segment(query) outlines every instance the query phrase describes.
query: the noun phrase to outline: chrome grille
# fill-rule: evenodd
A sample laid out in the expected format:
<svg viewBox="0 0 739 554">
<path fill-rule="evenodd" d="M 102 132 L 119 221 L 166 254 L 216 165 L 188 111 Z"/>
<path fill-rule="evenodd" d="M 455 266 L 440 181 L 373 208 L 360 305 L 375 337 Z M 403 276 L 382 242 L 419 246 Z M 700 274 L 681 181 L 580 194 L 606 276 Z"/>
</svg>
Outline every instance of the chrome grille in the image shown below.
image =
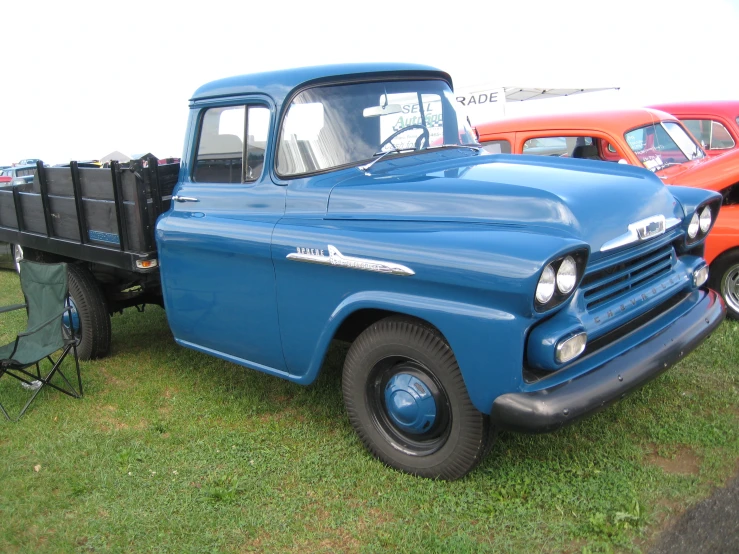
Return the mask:
<svg viewBox="0 0 739 554">
<path fill-rule="evenodd" d="M 646 252 L 641 253 L 633 257 L 618 261 L 605 267 L 586 274 L 580 287 L 583 291 L 587 309 L 590 309 L 629 293 L 631 289 L 642 285 L 656 277 L 670 272 L 674 259 L 674 249 L 672 244 L 668 243 Z"/>
</svg>

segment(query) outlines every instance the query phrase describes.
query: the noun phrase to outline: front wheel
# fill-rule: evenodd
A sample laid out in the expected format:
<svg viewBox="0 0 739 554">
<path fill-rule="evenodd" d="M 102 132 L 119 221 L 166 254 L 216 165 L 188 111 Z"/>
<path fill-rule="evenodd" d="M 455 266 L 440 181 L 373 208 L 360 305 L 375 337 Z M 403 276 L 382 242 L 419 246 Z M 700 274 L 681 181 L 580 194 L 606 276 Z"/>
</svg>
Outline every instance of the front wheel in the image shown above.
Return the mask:
<svg viewBox="0 0 739 554">
<path fill-rule="evenodd" d="M 405 472 L 424 477 L 454 480 L 464 476 L 480 463 L 492 443 L 494 435 L 488 416 L 478 411 L 471 402 L 452 350 L 438 331 L 420 321 L 403 317 L 390 317 L 373 324 L 358 337 L 348 352 L 343 371 L 342 389 L 345 405 L 351 422 L 362 441 L 372 454 L 388 465 Z"/>
<path fill-rule="evenodd" d="M 709 287 L 720 293 L 726 303 L 727 311 L 727 316 L 735 320 L 739 320 L 739 251 L 732 251 L 723 255 L 713 262 L 710 267 Z"/>
</svg>

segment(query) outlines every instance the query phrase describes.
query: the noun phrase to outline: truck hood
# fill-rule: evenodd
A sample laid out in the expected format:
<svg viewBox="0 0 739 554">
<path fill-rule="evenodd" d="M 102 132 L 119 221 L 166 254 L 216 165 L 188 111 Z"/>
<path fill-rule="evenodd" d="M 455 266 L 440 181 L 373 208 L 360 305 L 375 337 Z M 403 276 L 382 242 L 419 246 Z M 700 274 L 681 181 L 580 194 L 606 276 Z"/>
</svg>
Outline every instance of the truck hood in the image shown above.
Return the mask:
<svg viewBox="0 0 739 554">
<path fill-rule="evenodd" d="M 660 215 L 684 219 L 682 208 L 658 178 L 648 170 L 613 163 L 516 155 L 460 155 L 458 151 L 443 151 L 380 161 L 370 169 L 371 174 L 359 173 L 339 183 L 332 189 L 327 209 L 327 219 L 457 222 L 479 223 L 541 230 L 581 239 L 589 244 L 593 252 L 598 252 L 604 243 L 625 233 L 629 224 L 651 216 Z"/>
<path fill-rule="evenodd" d="M 657 174 L 665 184 L 682 186 L 695 187 L 711 190 L 718 192 L 739 181 L 739 149 L 716 156 L 699 159 L 666 168 L 657 172 Z"/>
</svg>

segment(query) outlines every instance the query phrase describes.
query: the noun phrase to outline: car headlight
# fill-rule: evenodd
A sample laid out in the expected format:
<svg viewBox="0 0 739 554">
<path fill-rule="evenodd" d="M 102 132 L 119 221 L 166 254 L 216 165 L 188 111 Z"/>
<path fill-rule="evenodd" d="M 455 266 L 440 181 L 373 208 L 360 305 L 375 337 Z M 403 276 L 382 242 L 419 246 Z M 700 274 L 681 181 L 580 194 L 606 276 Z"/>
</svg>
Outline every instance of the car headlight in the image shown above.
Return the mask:
<svg viewBox="0 0 739 554">
<path fill-rule="evenodd" d="M 577 277 L 577 267 L 575 261 L 571 256 L 567 256 L 561 263 L 556 275 L 556 282 L 559 292 L 566 295 L 572 291 L 576 283 Z"/>
<path fill-rule="evenodd" d="M 693 240 L 697 235 L 700 228 L 700 220 L 699 216 L 697 212 L 695 212 L 692 217 L 688 229 L 688 237 Z"/>
<path fill-rule="evenodd" d="M 536 300 L 541 304 L 546 304 L 551 300 L 555 289 L 555 273 L 551 263 L 545 267 L 540 278 L 536 288 Z"/>
<path fill-rule="evenodd" d="M 700 214 L 699 219 L 699 223 L 700 229 L 702 233 L 707 233 L 710 228 L 712 220 L 711 209 L 707 205 Z M 691 225 L 692 227 L 692 220 Z"/>
<path fill-rule="evenodd" d="M 574 294 L 577 285 L 585 270 L 588 257 L 588 250 L 583 247 L 562 255 L 548 262 L 543 269 L 540 275 L 536 286 L 534 307 L 537 312 L 545 312 L 561 304 Z"/>
</svg>

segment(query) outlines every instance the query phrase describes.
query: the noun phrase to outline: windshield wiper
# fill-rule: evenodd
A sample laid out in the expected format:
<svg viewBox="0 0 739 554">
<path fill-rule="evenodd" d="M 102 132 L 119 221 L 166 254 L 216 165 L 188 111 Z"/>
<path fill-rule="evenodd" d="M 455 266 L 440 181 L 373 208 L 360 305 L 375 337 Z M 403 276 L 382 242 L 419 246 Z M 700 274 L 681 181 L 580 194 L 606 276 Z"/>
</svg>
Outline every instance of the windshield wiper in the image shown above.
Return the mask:
<svg viewBox="0 0 739 554">
<path fill-rule="evenodd" d="M 366 172 L 376 163 L 380 161 L 385 157 L 390 154 L 395 153 L 400 153 L 404 151 L 411 151 L 416 149 L 414 148 L 395 148 L 390 150 L 377 152 L 372 156 L 379 156 L 374 159 L 368 163 L 357 167 L 361 171 Z"/>
</svg>

